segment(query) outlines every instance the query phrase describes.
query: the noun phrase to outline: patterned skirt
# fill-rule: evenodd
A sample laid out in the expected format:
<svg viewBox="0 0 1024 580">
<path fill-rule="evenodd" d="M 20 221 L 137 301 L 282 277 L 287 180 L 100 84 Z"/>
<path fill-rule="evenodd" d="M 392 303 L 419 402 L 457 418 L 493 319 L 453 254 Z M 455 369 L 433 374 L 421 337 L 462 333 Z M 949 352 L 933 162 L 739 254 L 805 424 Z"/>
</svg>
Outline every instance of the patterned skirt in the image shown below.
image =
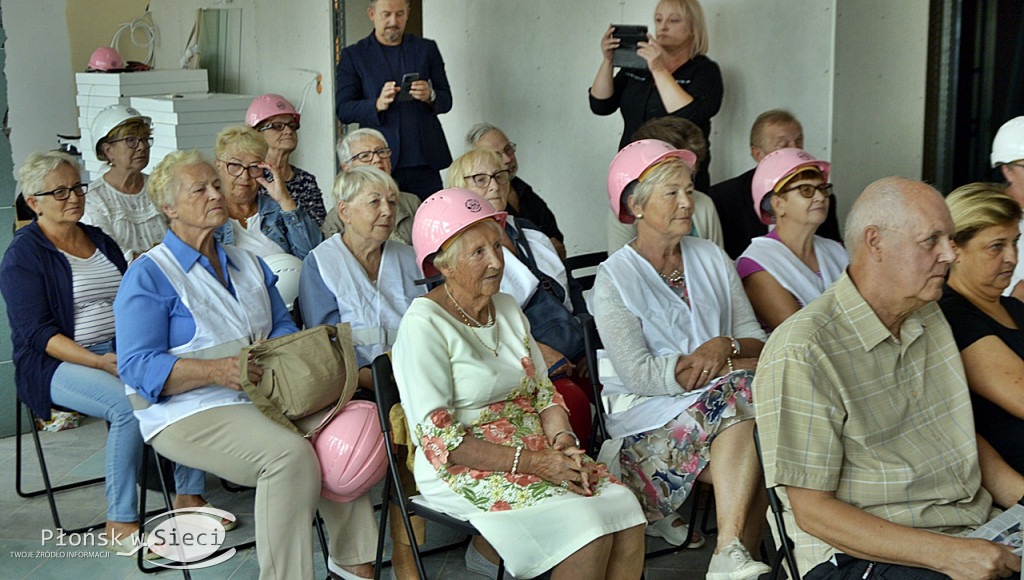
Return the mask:
<svg viewBox="0 0 1024 580">
<path fill-rule="evenodd" d="M 657 521 L 678 509 L 688 496 L 698 476 L 710 460 L 710 447 L 715 437 L 729 427 L 743 421 L 755 419 L 750 387 L 754 375 L 752 371 L 739 370 L 717 379 L 705 393 L 685 411 L 662 427 L 623 438 L 620 460 L 622 468 L 622 480 L 637 496 L 649 522 Z"/>
</svg>

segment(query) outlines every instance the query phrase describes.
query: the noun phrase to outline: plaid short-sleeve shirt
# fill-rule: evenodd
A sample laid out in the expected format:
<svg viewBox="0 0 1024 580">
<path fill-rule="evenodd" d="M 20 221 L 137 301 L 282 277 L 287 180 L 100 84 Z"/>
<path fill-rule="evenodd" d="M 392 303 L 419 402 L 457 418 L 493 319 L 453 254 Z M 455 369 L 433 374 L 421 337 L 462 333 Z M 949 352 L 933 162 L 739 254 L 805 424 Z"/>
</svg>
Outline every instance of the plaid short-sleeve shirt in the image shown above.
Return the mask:
<svg viewBox="0 0 1024 580">
<path fill-rule="evenodd" d="M 761 355 L 753 387 L 767 483 L 776 486 L 792 486 L 835 493 L 836 498 L 866 512 L 898 524 L 942 533 L 961 534 L 987 521 L 992 499 L 982 487 L 971 404 L 961 359 L 948 324 L 936 303 L 930 303 L 910 314 L 901 326 L 899 337 L 893 337 L 860 294 L 846 272 L 828 291 L 791 317 L 772 334 Z M 804 572 L 827 560 L 836 549 L 798 529 L 782 489 L 787 508 L 787 530 L 795 541 L 799 565 Z"/>
</svg>

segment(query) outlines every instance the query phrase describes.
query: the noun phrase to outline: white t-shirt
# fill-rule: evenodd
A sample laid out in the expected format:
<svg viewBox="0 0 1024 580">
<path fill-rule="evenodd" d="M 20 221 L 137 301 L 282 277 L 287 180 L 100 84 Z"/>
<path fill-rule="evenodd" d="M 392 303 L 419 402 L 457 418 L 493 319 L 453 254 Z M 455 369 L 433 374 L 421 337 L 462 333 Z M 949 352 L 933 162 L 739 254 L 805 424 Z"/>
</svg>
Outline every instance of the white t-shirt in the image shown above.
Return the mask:
<svg viewBox="0 0 1024 580">
<path fill-rule="evenodd" d="M 116 242 L 129 262 L 161 242 L 168 227 L 165 216 L 152 202 L 147 194 L 145 181 L 149 177 L 143 174 L 144 184 L 142 190 L 136 194 L 128 194 L 118 191 L 101 177 L 90 184 L 88 193 L 85 198 L 85 213 L 80 221 L 100 228 Z"/>
<path fill-rule="evenodd" d="M 241 223 L 235 219 L 230 219 L 233 230 L 234 240 L 234 245 L 252 252 L 263 259 L 272 254 L 282 253 L 282 247 L 261 232 L 261 216 L 258 212 L 246 219 L 246 227 L 242 227 Z"/>
</svg>

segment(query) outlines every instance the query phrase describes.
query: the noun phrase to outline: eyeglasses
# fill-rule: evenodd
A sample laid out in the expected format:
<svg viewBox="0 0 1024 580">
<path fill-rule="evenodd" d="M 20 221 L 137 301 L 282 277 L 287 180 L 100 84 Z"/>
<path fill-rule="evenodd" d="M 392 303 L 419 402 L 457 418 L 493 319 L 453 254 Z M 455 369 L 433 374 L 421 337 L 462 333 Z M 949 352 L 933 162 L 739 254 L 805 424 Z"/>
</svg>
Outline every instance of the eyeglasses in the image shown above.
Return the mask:
<svg viewBox="0 0 1024 580">
<path fill-rule="evenodd" d="M 777 194 L 784 194 L 793 191 L 797 191 L 803 197 L 809 199 L 813 197 L 816 192 L 820 192 L 827 198 L 833 194 L 833 184 L 829 183 L 822 183 L 818 185 L 804 184 L 797 185 L 781 191 Z"/>
<path fill-rule="evenodd" d="M 477 187 L 484 188 L 488 187 L 492 179 L 499 185 L 504 185 L 509 183 L 509 170 L 502 170 L 492 174 L 483 173 L 466 176 L 464 179 L 467 181 L 472 181 Z"/>
<path fill-rule="evenodd" d="M 356 154 L 349 158 L 348 162 L 358 160 L 364 163 L 371 163 L 375 156 L 381 159 L 387 159 L 392 155 L 392 150 L 387 147 L 374 150 L 364 151 Z"/>
<path fill-rule="evenodd" d="M 136 149 L 141 143 L 145 143 L 148 147 L 152 146 L 154 141 L 153 137 L 142 138 L 137 136 L 129 136 L 119 139 L 107 141 L 107 143 L 111 144 L 119 142 L 124 142 L 129 149 Z"/>
<path fill-rule="evenodd" d="M 512 156 L 516 153 L 517 149 L 517 145 L 512 142 L 508 142 L 506 146 L 500 151 L 508 156 Z"/>
<path fill-rule="evenodd" d="M 34 197 L 51 196 L 57 201 L 63 201 L 68 199 L 73 191 L 77 197 L 84 197 L 88 190 L 88 185 L 83 183 L 78 183 L 69 187 L 60 187 L 50 191 L 42 192 L 33 194 Z"/>
<path fill-rule="evenodd" d="M 272 130 L 280 132 L 287 128 L 291 129 L 294 133 L 299 130 L 300 126 L 298 122 L 293 121 L 291 122 L 273 122 L 261 127 L 256 131 L 263 132 L 273 129 Z"/>
<path fill-rule="evenodd" d="M 254 164 L 246 166 L 242 164 L 218 159 L 222 163 L 226 166 L 227 172 L 234 177 L 238 177 L 242 175 L 243 171 L 246 171 L 251 178 L 257 178 L 263 176 L 265 170 L 257 164 Z"/>
</svg>

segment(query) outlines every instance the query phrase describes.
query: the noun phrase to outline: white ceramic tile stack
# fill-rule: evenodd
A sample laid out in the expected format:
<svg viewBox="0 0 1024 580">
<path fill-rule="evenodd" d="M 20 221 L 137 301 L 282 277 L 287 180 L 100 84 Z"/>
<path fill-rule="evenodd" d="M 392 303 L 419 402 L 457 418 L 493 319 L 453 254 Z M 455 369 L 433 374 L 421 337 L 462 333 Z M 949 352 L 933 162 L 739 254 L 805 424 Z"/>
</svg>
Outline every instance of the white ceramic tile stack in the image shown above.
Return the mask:
<svg viewBox="0 0 1024 580">
<path fill-rule="evenodd" d="M 252 100 L 253 96 L 218 93 L 176 95 L 174 96 L 132 97 L 130 104 L 152 120 L 154 143 L 147 172 L 172 151 L 183 149 L 198 149 L 212 162 L 214 158 L 215 135 L 226 126 L 244 123 L 245 113 Z"/>
<path fill-rule="evenodd" d="M 80 148 L 86 171 L 94 179 L 102 173 L 103 163 L 98 160 L 91 146 L 93 139 L 91 132 L 92 121 L 101 110 L 110 105 L 119 104 L 129 105 L 132 97 L 160 95 L 204 95 L 208 90 L 208 77 L 206 70 L 157 70 L 126 73 L 76 73 L 77 92 L 76 103 L 79 109 L 79 126 L 82 139 Z"/>
</svg>

